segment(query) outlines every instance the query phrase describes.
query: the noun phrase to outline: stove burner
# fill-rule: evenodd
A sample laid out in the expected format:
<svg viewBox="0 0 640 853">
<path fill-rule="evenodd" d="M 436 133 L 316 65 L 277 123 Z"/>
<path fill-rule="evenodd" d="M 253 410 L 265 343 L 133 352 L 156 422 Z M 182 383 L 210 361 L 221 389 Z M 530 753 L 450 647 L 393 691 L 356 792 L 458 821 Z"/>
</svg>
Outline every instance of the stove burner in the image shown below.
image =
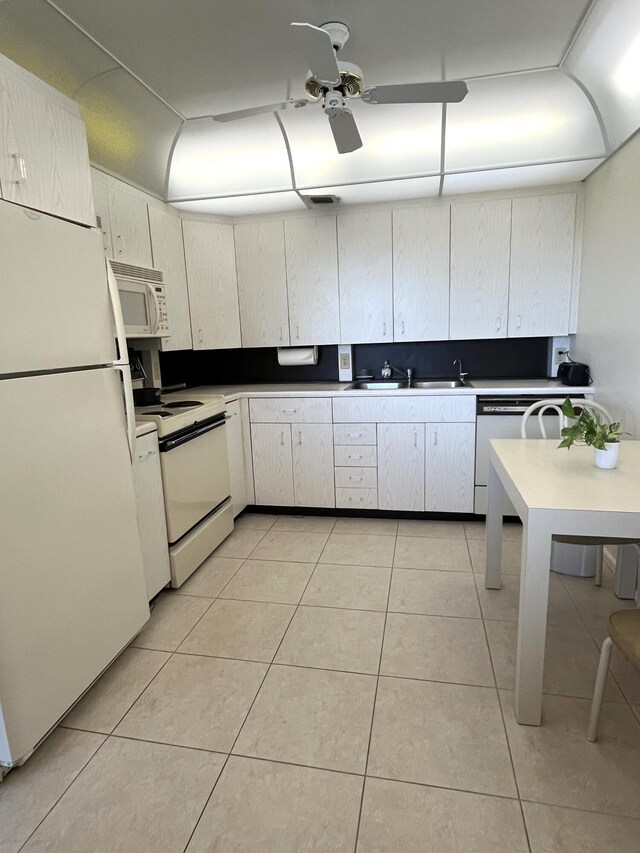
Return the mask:
<svg viewBox="0 0 640 853">
<path fill-rule="evenodd" d="M 144 415 L 152 415 L 161 417 L 169 417 L 173 416 L 173 412 L 168 412 L 161 410 L 152 410 L 141 413 Z"/>
<path fill-rule="evenodd" d="M 182 401 L 169 402 L 161 404 L 166 408 L 193 408 L 198 407 L 204 404 L 200 401 L 186 400 Z"/>
</svg>

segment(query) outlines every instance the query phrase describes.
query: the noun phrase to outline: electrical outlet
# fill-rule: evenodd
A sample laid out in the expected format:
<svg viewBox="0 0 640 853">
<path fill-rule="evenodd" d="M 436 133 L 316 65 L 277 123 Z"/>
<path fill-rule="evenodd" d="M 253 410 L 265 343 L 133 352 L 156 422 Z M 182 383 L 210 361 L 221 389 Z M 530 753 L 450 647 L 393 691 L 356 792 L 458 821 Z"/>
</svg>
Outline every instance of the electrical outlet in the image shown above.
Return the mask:
<svg viewBox="0 0 640 853">
<path fill-rule="evenodd" d="M 351 345 L 340 345 L 338 348 L 338 360 L 339 382 L 352 381 L 353 375 L 352 349 Z"/>
<path fill-rule="evenodd" d="M 557 365 L 563 363 L 566 359 L 566 355 L 569 353 L 565 347 L 555 347 L 553 350 L 553 364 Z"/>
</svg>

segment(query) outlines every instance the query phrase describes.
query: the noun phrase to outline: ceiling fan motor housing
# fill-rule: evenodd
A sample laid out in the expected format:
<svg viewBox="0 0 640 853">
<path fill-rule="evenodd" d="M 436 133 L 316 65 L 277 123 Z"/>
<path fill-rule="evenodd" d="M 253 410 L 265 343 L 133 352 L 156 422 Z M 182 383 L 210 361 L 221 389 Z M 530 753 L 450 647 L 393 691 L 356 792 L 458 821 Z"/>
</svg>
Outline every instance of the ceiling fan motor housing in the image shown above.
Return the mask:
<svg viewBox="0 0 640 853">
<path fill-rule="evenodd" d="M 340 82 L 332 87 L 341 93 L 346 97 L 354 97 L 360 95 L 363 89 L 363 74 L 361 69 L 353 63 L 339 61 L 338 65 L 340 72 Z M 327 93 L 328 89 L 327 85 L 319 81 L 310 74 L 305 81 L 305 90 L 309 96 L 315 99 L 320 99 Z"/>
</svg>

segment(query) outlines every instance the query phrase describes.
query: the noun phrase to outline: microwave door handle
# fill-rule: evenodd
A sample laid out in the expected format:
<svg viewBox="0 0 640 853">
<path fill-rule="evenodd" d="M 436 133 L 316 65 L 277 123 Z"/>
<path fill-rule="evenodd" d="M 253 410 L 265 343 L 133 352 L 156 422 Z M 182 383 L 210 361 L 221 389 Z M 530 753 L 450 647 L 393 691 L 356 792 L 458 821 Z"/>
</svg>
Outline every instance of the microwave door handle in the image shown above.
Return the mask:
<svg viewBox="0 0 640 853">
<path fill-rule="evenodd" d="M 128 444 L 131 462 L 133 464 L 135 453 L 136 431 L 136 425 L 132 383 L 130 367 L 128 364 L 119 364 L 115 363 L 113 368 L 121 374 L 124 394 L 127 435 Z"/>
<path fill-rule="evenodd" d="M 158 302 L 156 294 L 153 285 L 147 283 L 147 287 L 151 295 L 154 308 L 154 320 L 152 333 L 157 334 L 159 330 L 160 322 L 160 311 Z"/>
<path fill-rule="evenodd" d="M 113 363 L 116 365 L 128 365 L 128 357 L 127 342 L 124 322 L 120 300 L 117 282 L 109 261 L 106 261 L 108 287 L 114 321 L 119 354 L 119 359 Z"/>
</svg>

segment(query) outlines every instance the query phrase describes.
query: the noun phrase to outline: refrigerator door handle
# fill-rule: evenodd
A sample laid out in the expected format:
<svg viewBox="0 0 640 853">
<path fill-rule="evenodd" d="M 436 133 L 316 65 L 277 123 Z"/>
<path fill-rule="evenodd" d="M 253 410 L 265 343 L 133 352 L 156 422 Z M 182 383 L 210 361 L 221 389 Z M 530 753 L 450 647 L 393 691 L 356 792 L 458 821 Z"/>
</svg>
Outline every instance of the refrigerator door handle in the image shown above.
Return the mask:
<svg viewBox="0 0 640 853">
<path fill-rule="evenodd" d="M 114 366 L 115 370 L 121 373 L 124 393 L 127 435 L 130 457 L 133 465 L 135 452 L 136 432 L 135 410 L 134 405 L 133 392 L 130 367 L 129 364 L 116 364 Z"/>
<path fill-rule="evenodd" d="M 113 363 L 116 365 L 128 365 L 128 356 L 127 341 L 117 282 L 109 261 L 106 260 L 108 287 L 115 327 L 119 358 Z"/>
</svg>

